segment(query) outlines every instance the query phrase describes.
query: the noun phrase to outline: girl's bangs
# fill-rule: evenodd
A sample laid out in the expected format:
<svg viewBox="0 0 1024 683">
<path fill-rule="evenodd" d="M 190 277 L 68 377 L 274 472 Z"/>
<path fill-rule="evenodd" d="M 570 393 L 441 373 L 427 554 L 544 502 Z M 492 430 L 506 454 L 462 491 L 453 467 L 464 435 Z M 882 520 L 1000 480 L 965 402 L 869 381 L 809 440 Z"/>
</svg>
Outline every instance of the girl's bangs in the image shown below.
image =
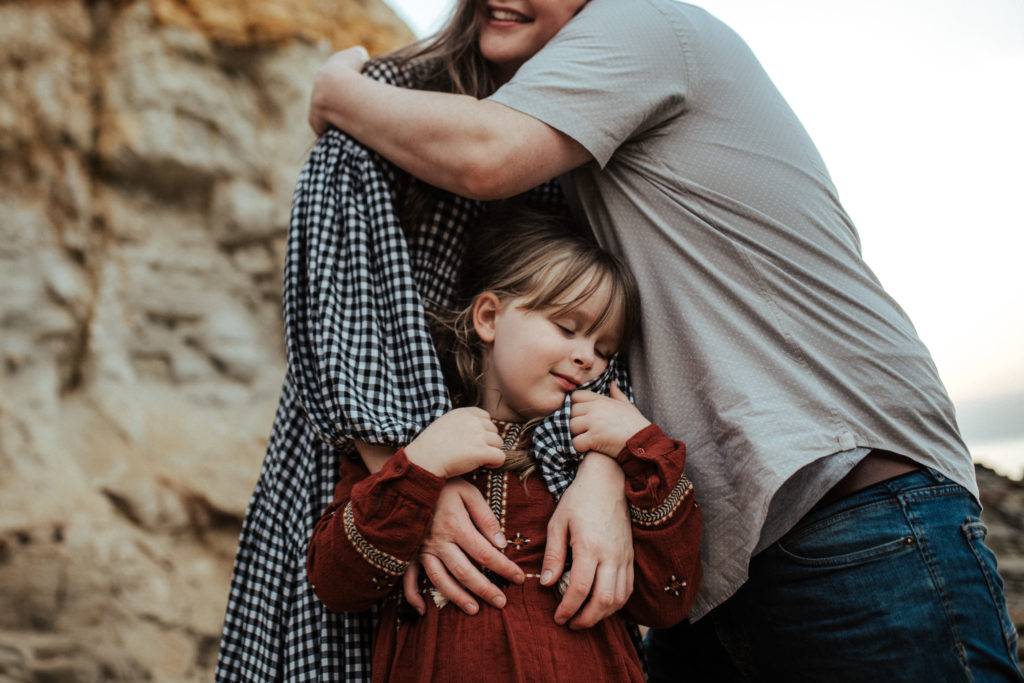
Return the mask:
<svg viewBox="0 0 1024 683">
<path fill-rule="evenodd" d="M 606 281 L 612 286 L 600 314 L 586 332 L 588 334 L 599 328 L 610 318 L 616 315 L 626 305 L 622 300 L 621 286 L 610 271 L 593 262 L 586 262 L 581 259 L 562 259 L 555 262 L 536 275 L 540 286 L 528 288 L 534 291 L 521 306 L 528 310 L 540 311 L 552 310 L 555 316 L 568 314 L 582 305 L 599 291 Z M 566 296 L 585 278 L 589 278 L 586 285 L 570 297 Z"/>
</svg>

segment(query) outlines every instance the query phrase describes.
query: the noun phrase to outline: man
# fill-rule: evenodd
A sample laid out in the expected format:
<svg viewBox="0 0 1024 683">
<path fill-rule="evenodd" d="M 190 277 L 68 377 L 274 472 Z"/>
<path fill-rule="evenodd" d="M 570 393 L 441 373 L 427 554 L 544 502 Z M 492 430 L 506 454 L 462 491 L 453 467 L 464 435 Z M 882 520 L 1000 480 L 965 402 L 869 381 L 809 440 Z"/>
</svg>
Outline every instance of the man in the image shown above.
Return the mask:
<svg viewBox="0 0 1024 683">
<path fill-rule="evenodd" d="M 644 309 L 642 339 L 629 353 L 640 408 L 689 446 L 689 472 L 704 510 L 704 581 L 689 625 L 652 635 L 652 675 L 663 680 L 699 675 L 859 680 L 866 678 L 1020 680 L 1014 633 L 981 523 L 972 463 L 934 364 L 906 315 L 886 293 L 861 257 L 859 239 L 813 142 L 745 44 L 730 28 L 699 8 L 666 0 L 545 0 L 583 6 L 573 20 L 487 100 L 393 88 L 359 77 L 352 53 L 343 53 L 320 72 L 311 115 L 315 127 L 329 121 L 428 183 L 480 200 L 511 196 L 564 173 L 566 191 L 591 225 L 599 242 L 624 257 L 639 281 Z M 502 18 L 508 31 L 528 30 L 538 2 L 513 1 L 488 4 L 487 21 Z M 709 643 L 724 655 L 713 663 Z"/>
</svg>

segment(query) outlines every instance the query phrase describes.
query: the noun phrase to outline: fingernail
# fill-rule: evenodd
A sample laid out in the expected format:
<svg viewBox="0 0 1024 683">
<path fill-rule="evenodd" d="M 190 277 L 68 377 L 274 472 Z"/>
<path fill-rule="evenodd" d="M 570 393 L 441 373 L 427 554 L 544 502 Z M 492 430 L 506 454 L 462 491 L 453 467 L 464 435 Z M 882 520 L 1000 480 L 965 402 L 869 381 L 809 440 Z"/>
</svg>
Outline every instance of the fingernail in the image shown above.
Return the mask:
<svg viewBox="0 0 1024 683">
<path fill-rule="evenodd" d="M 425 608 L 422 606 L 416 606 L 416 609 L 420 616 L 424 616 L 425 614 Z"/>
<path fill-rule="evenodd" d="M 506 599 L 504 595 L 496 596 L 492 602 L 495 606 L 499 608 L 503 608 L 506 603 Z"/>
<path fill-rule="evenodd" d="M 478 609 L 477 605 L 471 602 L 467 602 L 464 607 L 466 612 L 472 615 L 477 613 Z"/>
<path fill-rule="evenodd" d="M 515 578 L 515 582 L 518 584 L 522 584 L 525 583 L 525 578 L 526 578 L 524 574 L 517 574 Z"/>
<path fill-rule="evenodd" d="M 495 543 L 499 548 L 505 548 L 508 542 L 505 536 L 502 532 L 498 532 L 494 537 Z"/>
<path fill-rule="evenodd" d="M 541 580 L 541 584 L 548 584 L 552 577 L 552 573 L 550 570 L 546 570 L 542 573 Z"/>
</svg>

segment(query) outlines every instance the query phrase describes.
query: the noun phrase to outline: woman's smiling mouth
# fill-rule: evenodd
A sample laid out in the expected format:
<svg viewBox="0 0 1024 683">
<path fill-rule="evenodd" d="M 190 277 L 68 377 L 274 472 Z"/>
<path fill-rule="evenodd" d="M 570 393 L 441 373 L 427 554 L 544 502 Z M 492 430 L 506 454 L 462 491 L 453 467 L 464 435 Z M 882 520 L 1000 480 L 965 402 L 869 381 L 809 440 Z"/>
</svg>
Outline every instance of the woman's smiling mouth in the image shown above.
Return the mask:
<svg viewBox="0 0 1024 683">
<path fill-rule="evenodd" d="M 503 8 L 489 7 L 487 9 L 487 15 L 489 20 L 494 23 L 502 24 L 517 23 L 522 24 L 531 23 L 533 19 L 516 11 Z"/>
</svg>

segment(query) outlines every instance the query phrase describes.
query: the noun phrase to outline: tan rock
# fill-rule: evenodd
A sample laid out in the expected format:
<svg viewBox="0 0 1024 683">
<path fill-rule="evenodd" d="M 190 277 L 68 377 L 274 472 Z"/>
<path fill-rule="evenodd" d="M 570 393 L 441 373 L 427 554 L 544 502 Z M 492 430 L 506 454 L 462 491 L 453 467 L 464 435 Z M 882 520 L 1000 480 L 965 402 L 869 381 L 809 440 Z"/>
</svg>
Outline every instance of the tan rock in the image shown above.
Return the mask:
<svg viewBox="0 0 1024 683">
<path fill-rule="evenodd" d="M 0 3 L 0 265 L 0 680 L 210 681 L 240 524 L 260 468 L 284 370 L 280 308 L 280 278 L 292 187 L 313 139 L 304 118 L 312 75 L 333 48 L 360 42 L 382 52 L 412 37 L 377 0 L 271 0 L 265 2 L 166 0 L 13 0 Z"/>
<path fill-rule="evenodd" d="M 153 0 L 153 10 L 158 19 L 169 24 L 195 28 L 226 43 L 245 45 L 280 42 L 298 38 L 308 41 L 327 40 L 338 49 L 361 43 L 375 54 L 412 41 L 414 36 L 397 19 L 393 12 L 382 3 L 340 3 L 327 0 L 272 0 L 252 4 L 243 0 Z"/>
</svg>

